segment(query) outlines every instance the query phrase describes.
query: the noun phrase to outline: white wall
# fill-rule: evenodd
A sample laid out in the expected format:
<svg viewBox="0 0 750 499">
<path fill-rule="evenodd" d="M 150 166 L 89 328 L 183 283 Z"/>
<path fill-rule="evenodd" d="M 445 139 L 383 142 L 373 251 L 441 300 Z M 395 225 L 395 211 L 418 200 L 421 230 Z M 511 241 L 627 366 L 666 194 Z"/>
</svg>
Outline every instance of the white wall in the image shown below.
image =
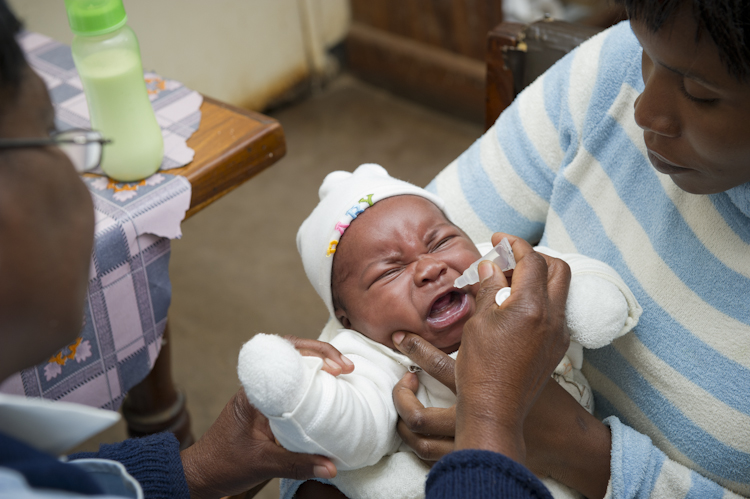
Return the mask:
<svg viewBox="0 0 750 499">
<path fill-rule="evenodd" d="M 205 94 L 239 106 L 260 109 L 269 101 L 314 72 L 323 70 L 326 49 L 344 38 L 350 22 L 349 0 L 124 0 L 129 24 L 139 38 L 144 68 L 179 81 Z M 69 45 L 72 38 L 62 0 L 10 0 L 11 7 L 24 22 L 27 29 L 42 33 Z"/>
</svg>

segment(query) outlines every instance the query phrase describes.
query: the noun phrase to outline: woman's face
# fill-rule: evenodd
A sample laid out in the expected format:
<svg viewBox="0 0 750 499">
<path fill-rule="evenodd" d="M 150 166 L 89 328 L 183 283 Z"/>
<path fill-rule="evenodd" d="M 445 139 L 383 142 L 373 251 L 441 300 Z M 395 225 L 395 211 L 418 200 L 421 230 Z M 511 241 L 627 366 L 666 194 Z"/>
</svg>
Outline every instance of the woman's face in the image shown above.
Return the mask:
<svg viewBox="0 0 750 499">
<path fill-rule="evenodd" d="M 637 20 L 631 21 L 633 31 L 643 47 L 642 72 L 645 88 L 635 103 L 635 121 L 644 131 L 644 138 L 650 161 L 656 170 L 669 176 L 682 189 L 693 194 L 708 194 L 721 192 L 750 181 L 750 82 L 740 82 L 728 73 L 720 59 L 716 45 L 707 33 L 703 32 L 696 43 L 696 25 L 689 7 L 682 9 L 673 20 L 663 26 L 657 33 L 653 33 Z"/>
<path fill-rule="evenodd" d="M 80 331 L 86 294 L 94 227 L 94 213 L 90 194 L 66 155 L 56 146 L 0 149 L 0 337 L 3 347 L 0 357 L 0 379 L 19 370 L 41 362 L 73 340 Z M 54 111 L 44 83 L 29 67 L 25 67 L 20 85 L 16 92 L 6 89 L 0 91 L 0 138 L 46 138 L 54 127 Z"/>
</svg>

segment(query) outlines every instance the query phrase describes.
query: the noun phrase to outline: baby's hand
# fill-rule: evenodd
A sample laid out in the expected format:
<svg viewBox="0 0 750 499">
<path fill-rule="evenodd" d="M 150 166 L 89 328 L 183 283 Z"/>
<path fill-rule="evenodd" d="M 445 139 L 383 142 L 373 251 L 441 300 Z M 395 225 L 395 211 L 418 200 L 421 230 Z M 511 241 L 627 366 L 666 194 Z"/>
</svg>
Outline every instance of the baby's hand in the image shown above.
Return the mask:
<svg viewBox="0 0 750 499">
<path fill-rule="evenodd" d="M 571 280 L 568 300 L 566 306 L 566 322 L 572 339 L 578 342 L 586 348 L 593 349 L 604 347 L 629 330 L 629 308 L 625 297 L 618 287 L 610 281 L 596 275 L 585 274 L 579 275 L 574 274 Z"/>
<path fill-rule="evenodd" d="M 325 360 L 321 369 L 336 377 L 340 374 L 350 374 L 354 369 L 354 364 L 346 357 L 338 351 L 335 347 L 328 343 L 316 340 L 299 338 L 291 335 L 283 337 L 293 344 L 296 349 L 304 356 L 318 357 Z"/>
<path fill-rule="evenodd" d="M 266 417 L 277 417 L 294 410 L 302 399 L 310 380 L 317 370 L 317 365 L 303 360 L 303 356 L 323 358 L 323 370 L 335 376 L 342 373 L 352 372 L 354 365 L 331 345 L 314 340 L 306 340 L 292 337 L 284 338 L 275 335 L 257 334 L 243 346 L 239 354 L 238 369 L 238 376 L 252 405 L 261 411 Z"/>
</svg>

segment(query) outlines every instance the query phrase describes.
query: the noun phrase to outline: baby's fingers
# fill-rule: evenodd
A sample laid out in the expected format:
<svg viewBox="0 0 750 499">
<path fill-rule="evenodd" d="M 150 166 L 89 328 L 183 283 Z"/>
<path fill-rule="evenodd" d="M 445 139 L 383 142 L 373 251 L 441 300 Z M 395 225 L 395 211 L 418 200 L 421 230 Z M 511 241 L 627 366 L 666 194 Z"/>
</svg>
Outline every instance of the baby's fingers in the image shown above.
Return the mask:
<svg viewBox="0 0 750 499">
<path fill-rule="evenodd" d="M 400 417 L 399 424 L 399 433 L 404 437 L 402 433 L 418 434 L 422 437 L 427 436 L 453 436 L 455 432 L 455 406 L 448 408 L 427 408 L 415 397 L 419 386 L 417 375 L 413 373 L 407 373 L 395 386 L 393 392 L 393 402 Z M 418 439 L 409 435 L 404 439 L 409 445 L 409 439 Z"/>
<path fill-rule="evenodd" d="M 404 420 L 399 419 L 397 426 L 397 431 L 405 443 L 411 448 L 421 460 L 431 462 L 436 461 L 454 450 L 454 440 L 452 436 L 423 435 L 410 431 Z"/>
</svg>

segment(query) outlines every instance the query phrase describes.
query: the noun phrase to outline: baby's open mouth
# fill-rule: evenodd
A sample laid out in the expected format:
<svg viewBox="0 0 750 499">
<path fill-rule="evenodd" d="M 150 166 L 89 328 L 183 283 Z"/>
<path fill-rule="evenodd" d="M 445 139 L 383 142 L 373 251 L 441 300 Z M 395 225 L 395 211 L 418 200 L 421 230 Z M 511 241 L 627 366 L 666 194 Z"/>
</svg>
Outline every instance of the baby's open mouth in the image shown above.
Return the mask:
<svg viewBox="0 0 750 499">
<path fill-rule="evenodd" d="M 446 327 L 450 325 L 463 317 L 468 310 L 469 306 L 469 302 L 467 294 L 455 291 L 451 291 L 439 297 L 432 305 L 426 321 L 433 327 L 439 329 Z"/>
</svg>

